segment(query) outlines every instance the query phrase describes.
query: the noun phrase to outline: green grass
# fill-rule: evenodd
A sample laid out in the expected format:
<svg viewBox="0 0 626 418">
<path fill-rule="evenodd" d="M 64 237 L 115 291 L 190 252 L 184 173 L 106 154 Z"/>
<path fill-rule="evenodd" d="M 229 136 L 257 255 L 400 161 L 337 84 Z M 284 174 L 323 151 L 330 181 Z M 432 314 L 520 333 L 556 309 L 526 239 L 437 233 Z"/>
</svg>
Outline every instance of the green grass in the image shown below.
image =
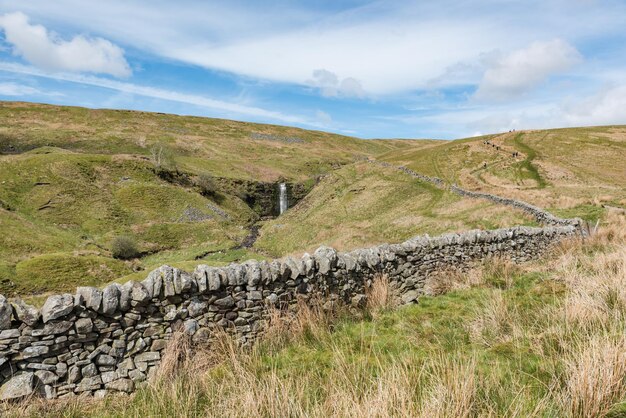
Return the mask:
<svg viewBox="0 0 626 418">
<path fill-rule="evenodd" d="M 73 293 L 77 286 L 101 286 L 120 276 L 130 273 L 130 267 L 122 261 L 90 254 L 82 255 L 63 253 L 52 253 L 31 258 L 16 264 L 15 273 L 10 291 L 20 295 L 25 295 L 46 292 L 52 289 L 56 291 Z"/>
<path fill-rule="evenodd" d="M 513 141 L 517 149 L 527 155 L 526 158 L 521 162 L 519 164 L 519 168 L 518 175 L 520 179 L 530 178 L 536 182 L 538 188 L 545 188 L 547 184 L 544 178 L 540 174 L 536 166 L 532 162 L 537 156 L 537 152 L 532 148 L 523 142 L 522 139 L 524 135 L 523 133 L 518 133 L 513 140 Z"/>
<path fill-rule="evenodd" d="M 244 182 L 265 182 L 290 181 L 312 186 L 317 176 L 362 157 L 412 146 L 410 141 L 366 141 L 349 137 L 288 127 L 247 123 L 226 120 L 113 110 L 101 110 L 22 103 L 2 102 L 0 108 L 0 222 L 3 233 L 0 237 L 0 292 L 27 291 L 62 291 L 76 284 L 74 279 L 67 279 L 67 260 L 55 254 L 88 251 L 112 265 L 118 263 L 110 257 L 110 244 L 116 236 L 127 235 L 135 239 L 144 257 L 134 262 L 135 267 L 152 268 L 156 262 L 181 263 L 187 267 L 195 263 L 195 256 L 225 250 L 224 259 L 238 260 L 246 254 L 230 250 L 244 238 L 250 224 L 258 219 L 258 215 L 232 190 L 221 190 L 211 197 L 202 196 L 192 184 L 194 178 L 202 174 Z M 24 275 L 16 277 L 18 267 L 47 256 L 51 271 L 59 271 L 59 280 L 41 281 L 37 273 L 30 288 Z M 175 182 L 164 181 L 155 169 L 153 151 L 163 149 L 163 166 L 177 177 Z M 303 142 L 293 143 L 251 138 L 256 133 L 279 137 L 298 137 Z M 183 216 L 186 211 L 211 219 L 199 221 Z M 94 282 L 86 275 L 85 283 L 102 283 L 103 274 Z M 85 267 L 77 266 L 77 274 L 84 274 Z"/>
<path fill-rule="evenodd" d="M 156 262 L 173 262 L 191 266 L 199 254 L 232 249 L 243 239 L 250 224 L 259 216 L 230 188 L 208 199 L 190 184 L 195 177 L 206 173 L 227 182 L 290 181 L 312 186 L 322 177 L 307 198 L 278 219 L 264 221 L 255 252 L 274 257 L 314 250 L 319 244 L 331 245 L 344 250 L 386 242 L 398 242 L 421 233 L 437 234 L 474 228 L 490 228 L 533 223 L 518 213 L 483 202 L 460 198 L 414 180 L 403 174 L 353 162 L 367 156 L 408 166 L 421 173 L 442 177 L 448 181 L 505 195 L 529 178 L 539 186 L 527 198 L 542 207 L 545 196 L 559 214 L 578 214 L 593 221 L 599 215 L 589 202 L 598 200 L 624 207 L 626 200 L 622 163 L 624 155 L 623 127 L 612 127 L 540 131 L 448 141 L 363 140 L 316 131 L 215 119 L 121 111 L 3 102 L 0 106 L 0 246 L 0 292 L 9 292 L 18 264 L 47 254 L 85 252 L 111 260 L 109 248 L 115 236 L 128 235 L 136 240 L 143 257 L 135 263 L 136 267 L 151 268 Z M 520 163 L 479 143 L 487 138 L 511 147 L 522 147 L 528 158 Z M 156 174 L 151 151 L 162 147 L 167 156 L 165 164 L 179 181 L 167 182 Z M 250 138 L 255 133 L 301 138 L 302 142 L 294 143 Z M 554 196 L 572 196 L 574 209 L 560 212 Z M 182 216 L 186 210 L 213 218 L 193 223 Z M 229 215 L 227 220 L 213 212 L 209 206 L 216 206 Z M 51 280 L 48 291 L 58 291 L 58 283 Z M 489 163 L 489 170 L 482 170 L 483 161 Z M 556 176 L 550 171 L 552 166 L 558 167 Z"/>
<path fill-rule="evenodd" d="M 559 208 L 548 208 L 551 213 L 564 218 L 573 218 L 578 217 L 591 222 L 595 222 L 603 218 L 606 214 L 606 210 L 600 206 L 588 204 L 584 204 L 582 205 L 578 205 L 574 207 L 565 209 Z"/>
</svg>

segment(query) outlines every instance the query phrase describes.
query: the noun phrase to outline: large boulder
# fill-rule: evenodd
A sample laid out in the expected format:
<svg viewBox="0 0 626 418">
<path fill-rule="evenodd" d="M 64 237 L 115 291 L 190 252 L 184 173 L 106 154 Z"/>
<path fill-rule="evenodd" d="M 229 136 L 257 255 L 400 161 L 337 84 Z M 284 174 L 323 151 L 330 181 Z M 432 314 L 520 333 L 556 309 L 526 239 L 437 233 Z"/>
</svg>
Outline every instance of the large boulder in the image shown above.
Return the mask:
<svg viewBox="0 0 626 418">
<path fill-rule="evenodd" d="M 55 319 L 59 318 L 68 314 L 73 311 L 74 305 L 74 296 L 69 294 L 64 294 L 62 295 L 58 295 L 50 296 L 46 301 L 41 311 L 42 317 L 44 323 L 49 321 Z"/>
<path fill-rule="evenodd" d="M 27 372 L 12 377 L 12 378 L 0 387 L 0 400 L 9 400 L 22 398 L 33 394 L 35 383 L 35 375 L 31 372 Z"/>
</svg>

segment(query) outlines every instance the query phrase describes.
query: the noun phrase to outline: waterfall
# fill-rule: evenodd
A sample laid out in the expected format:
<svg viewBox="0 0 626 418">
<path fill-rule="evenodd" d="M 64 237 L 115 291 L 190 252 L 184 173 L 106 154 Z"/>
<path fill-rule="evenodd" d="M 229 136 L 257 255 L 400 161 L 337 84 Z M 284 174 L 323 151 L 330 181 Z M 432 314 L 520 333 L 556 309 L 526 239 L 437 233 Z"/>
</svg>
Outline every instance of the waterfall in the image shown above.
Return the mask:
<svg viewBox="0 0 626 418">
<path fill-rule="evenodd" d="M 287 189 L 286 184 L 284 183 L 280 183 L 279 186 L 279 214 L 283 214 L 288 208 Z"/>
</svg>

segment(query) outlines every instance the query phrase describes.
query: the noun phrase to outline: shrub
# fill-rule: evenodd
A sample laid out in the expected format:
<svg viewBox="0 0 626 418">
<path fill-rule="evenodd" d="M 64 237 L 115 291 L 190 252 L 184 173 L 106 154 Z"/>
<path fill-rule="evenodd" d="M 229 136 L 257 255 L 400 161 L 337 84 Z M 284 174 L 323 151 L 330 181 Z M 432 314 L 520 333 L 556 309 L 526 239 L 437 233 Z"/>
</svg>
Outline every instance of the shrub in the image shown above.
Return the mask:
<svg viewBox="0 0 626 418">
<path fill-rule="evenodd" d="M 126 260 L 138 257 L 140 253 L 137 247 L 137 245 L 134 239 L 128 236 L 117 236 L 113 241 L 111 247 L 112 256 L 117 259 L 122 259 Z"/>
<path fill-rule="evenodd" d="M 157 144 L 151 147 L 150 152 L 151 160 L 157 171 L 162 170 L 167 170 L 171 171 L 175 170 L 176 166 L 174 156 L 174 154 L 171 149 L 160 144 Z"/>
<path fill-rule="evenodd" d="M 201 194 L 206 196 L 213 195 L 217 192 L 217 186 L 214 177 L 208 174 L 201 174 L 198 179 L 196 183 L 200 190 Z"/>
</svg>

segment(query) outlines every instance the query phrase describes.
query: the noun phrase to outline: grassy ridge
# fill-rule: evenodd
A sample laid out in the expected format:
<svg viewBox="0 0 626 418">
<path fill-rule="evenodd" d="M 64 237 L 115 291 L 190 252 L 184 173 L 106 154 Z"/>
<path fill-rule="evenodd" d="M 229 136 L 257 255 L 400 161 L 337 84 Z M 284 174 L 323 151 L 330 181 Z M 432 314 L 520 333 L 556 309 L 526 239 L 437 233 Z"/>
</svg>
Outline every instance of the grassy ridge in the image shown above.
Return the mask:
<svg viewBox="0 0 626 418">
<path fill-rule="evenodd" d="M 379 158 L 398 165 L 405 165 L 421 173 L 438 176 L 472 190 L 480 190 L 528 201 L 542 207 L 567 210 L 571 215 L 597 220 L 597 211 L 588 211 L 589 206 L 600 208 L 603 203 L 626 209 L 626 172 L 623 168 L 623 163 L 626 159 L 626 127 L 620 126 L 576 128 L 515 132 L 451 141 L 437 144 L 418 150 L 405 150 L 388 152 Z M 515 151 L 520 153 L 520 157 L 512 157 Z"/>
<path fill-rule="evenodd" d="M 49 146 L 82 153 L 111 155 L 128 154 L 150 157 L 153 147 L 163 147 L 177 166 L 182 170 L 196 173 L 209 172 L 216 176 L 268 181 L 276 181 L 280 178 L 302 181 L 327 171 L 337 165 L 352 162 L 354 158 L 378 154 L 392 150 L 412 147 L 411 141 L 366 141 L 340 135 L 281 126 L 249 123 L 228 120 L 116 110 L 98 110 L 3 101 L 0 105 L 0 152 L 19 152 Z M 294 138 L 299 142 L 289 142 Z"/>
<path fill-rule="evenodd" d="M 148 113 L 4 102 L 0 104 L 0 225 L 5 233 L 0 235 L 0 294 L 71 290 L 78 281 L 102 285 L 116 276 L 137 277 L 164 262 L 189 269 L 199 262 L 221 263 L 251 257 L 270 257 L 310 251 L 322 243 L 345 250 L 385 242 L 397 242 L 417 234 L 528 224 L 529 220 L 517 213 L 484 202 L 462 199 L 418 182 L 398 172 L 357 163 L 365 156 L 405 165 L 421 173 L 438 176 L 464 186 L 526 200 L 568 216 L 582 216 L 595 221 L 605 215 L 601 203 L 626 208 L 625 174 L 620 168 L 625 157 L 626 129 L 619 127 L 592 128 L 514 133 L 453 141 L 363 140 L 315 131 L 214 119 Z M 308 197 L 281 218 L 263 222 L 256 247 L 247 251 L 234 249 L 248 233 L 247 227 L 259 217 L 245 202 L 246 196 L 233 189 L 202 195 L 193 182 L 202 174 L 234 181 L 294 181 L 316 186 Z M 128 263 L 111 259 L 111 243 L 120 234 L 134 238 L 143 257 Z M 45 281 L 47 266 L 59 273 L 59 280 Z M 485 138 L 502 147 L 501 151 L 482 144 Z M 519 149 L 523 157 L 513 160 L 510 152 Z"/>
</svg>

